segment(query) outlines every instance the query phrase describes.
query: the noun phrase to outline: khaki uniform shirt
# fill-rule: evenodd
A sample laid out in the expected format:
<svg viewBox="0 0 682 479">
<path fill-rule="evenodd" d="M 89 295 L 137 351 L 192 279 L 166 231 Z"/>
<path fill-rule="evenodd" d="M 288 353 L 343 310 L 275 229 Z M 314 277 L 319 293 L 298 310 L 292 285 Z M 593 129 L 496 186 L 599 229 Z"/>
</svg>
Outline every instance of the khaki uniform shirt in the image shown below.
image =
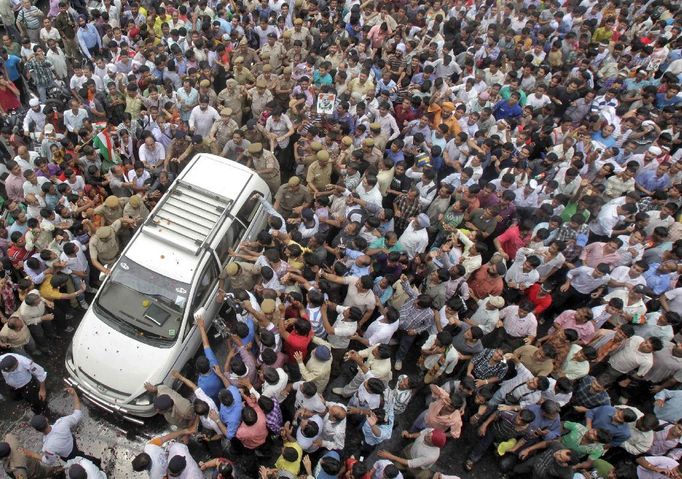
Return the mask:
<svg viewBox="0 0 682 479">
<path fill-rule="evenodd" d="M 292 43 L 299 39 L 302 43 L 303 47 L 308 47 L 310 44 L 311 36 L 309 30 L 305 27 L 301 27 L 300 31 L 298 31 L 294 27 L 291 31 L 291 39 Z"/>
<path fill-rule="evenodd" d="M 272 67 L 273 71 L 278 74 L 281 73 L 282 67 L 284 62 L 286 58 L 286 50 L 284 46 L 279 42 L 275 42 L 274 46 L 267 44 L 260 48 L 261 53 L 267 53 L 269 56 L 269 63 Z"/>
<path fill-rule="evenodd" d="M 276 199 L 279 203 L 279 212 L 284 216 L 290 215 L 293 209 L 302 205 L 310 203 L 312 199 L 312 197 L 308 189 L 299 184 L 298 191 L 293 191 L 288 183 L 280 187 L 276 194 Z"/>
<path fill-rule="evenodd" d="M 2 462 L 3 469 L 5 473 L 10 474 L 16 479 L 42 479 L 54 476 L 54 468 L 43 465 L 40 461 L 26 456 L 19 451 L 22 446 L 14 434 L 9 433 L 4 436 L 3 441 L 9 444 L 11 451 L 8 457 L 4 458 Z"/>
<path fill-rule="evenodd" d="M 167 395 L 172 399 L 174 404 L 172 408 L 163 414 L 167 422 L 171 425 L 177 426 L 179 428 L 187 428 L 193 421 L 195 416 L 192 405 L 189 400 L 188 400 L 172 389 L 164 385 L 159 385 L 157 395 Z"/>
<path fill-rule="evenodd" d="M 227 88 L 218 93 L 218 100 L 223 106 L 228 107 L 232 110 L 232 119 L 240 126 L 242 122 L 243 108 L 243 98 L 237 87 L 234 93 L 230 93 Z"/>
<path fill-rule="evenodd" d="M 225 119 L 222 118 L 214 123 L 208 136 L 212 136 L 216 138 L 214 149 L 219 154 L 223 149 L 228 141 L 232 139 L 233 132 L 239 128 L 239 126 L 236 121 L 231 118 Z"/>
<path fill-rule="evenodd" d="M 323 167 L 320 165 L 319 161 L 315 161 L 309 166 L 306 178 L 307 183 L 315 186 L 319 190 L 324 190 L 326 186 L 331 183 L 332 167 L 331 160 Z"/>
<path fill-rule="evenodd" d="M 255 79 L 253 75 L 246 67 L 242 67 L 240 71 L 239 71 L 236 66 L 233 70 L 233 76 L 236 81 L 241 85 L 251 84 L 255 82 Z"/>
<path fill-rule="evenodd" d="M 120 248 L 116 233 L 120 229 L 122 224 L 119 219 L 110 225 L 115 232 L 105 241 L 102 240 L 95 235 L 89 240 L 89 249 L 92 260 L 98 260 L 103 265 L 113 263 L 119 253 Z"/>
<path fill-rule="evenodd" d="M 255 86 L 248 91 L 251 97 L 251 106 L 252 114 L 254 118 L 258 118 L 262 114 L 266 107 L 266 105 L 274 99 L 274 97 L 270 90 L 266 89 L 261 94 Z"/>
<path fill-rule="evenodd" d="M 252 263 L 236 261 L 240 269 L 238 274 L 234 276 L 227 276 L 224 269 L 221 274 L 220 279 L 225 281 L 224 290 L 229 292 L 238 289 L 243 289 L 248 291 L 252 290 L 257 282 L 260 275 L 260 268 Z"/>
<path fill-rule="evenodd" d="M 95 214 L 103 216 L 106 222 L 106 225 L 111 225 L 118 219 L 122 218 L 125 205 L 127 204 L 128 198 L 119 198 L 120 207 L 116 209 L 112 209 L 103 204 L 99 206 L 94 209 Z"/>
<path fill-rule="evenodd" d="M 281 185 L 280 166 L 278 160 L 272 152 L 264 149 L 261 155 L 251 157 L 253 164 L 253 169 L 257 170 L 274 169 L 275 171 L 268 173 L 258 173 L 261 177 L 268 185 L 273 195 L 276 194 Z"/>
</svg>

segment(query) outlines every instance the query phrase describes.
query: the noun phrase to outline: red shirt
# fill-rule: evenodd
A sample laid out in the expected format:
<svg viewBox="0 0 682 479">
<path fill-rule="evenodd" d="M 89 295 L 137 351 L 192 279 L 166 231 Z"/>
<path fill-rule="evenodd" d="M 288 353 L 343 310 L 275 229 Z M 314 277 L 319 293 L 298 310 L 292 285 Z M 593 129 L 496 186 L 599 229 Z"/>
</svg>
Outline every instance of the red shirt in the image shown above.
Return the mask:
<svg viewBox="0 0 682 479">
<path fill-rule="evenodd" d="M 0 104 L 5 112 L 12 111 L 20 108 L 21 104 L 19 98 L 11 91 L 7 88 L 0 88 Z"/>
<path fill-rule="evenodd" d="M 516 256 L 517 251 L 521 248 L 525 246 L 530 238 L 529 235 L 525 237 L 521 237 L 520 230 L 518 225 L 512 225 L 505 231 L 496 238 L 499 242 L 503 250 L 512 261 Z"/>
<path fill-rule="evenodd" d="M 542 313 L 549 308 L 552 303 L 552 298 L 551 294 L 547 294 L 543 297 L 539 297 L 538 294 L 540 290 L 541 285 L 539 283 L 535 283 L 526 290 L 526 294 L 528 298 L 535 306 L 534 313 L 536 316 Z"/>
<path fill-rule="evenodd" d="M 502 293 L 504 285 L 503 276 L 491 277 L 488 272 L 489 263 L 486 263 L 473 273 L 473 275 L 469 278 L 468 283 L 470 290 L 475 294 L 477 298 L 482 299 L 492 295 L 498 296 Z"/>
<path fill-rule="evenodd" d="M 304 359 L 307 357 L 307 350 L 313 335 L 312 329 L 307 337 L 300 335 L 294 331 L 290 332 L 288 336 L 284 341 L 283 346 L 283 351 L 289 357 L 289 362 L 293 363 L 295 362 L 294 353 L 298 351 L 303 355 Z"/>
</svg>

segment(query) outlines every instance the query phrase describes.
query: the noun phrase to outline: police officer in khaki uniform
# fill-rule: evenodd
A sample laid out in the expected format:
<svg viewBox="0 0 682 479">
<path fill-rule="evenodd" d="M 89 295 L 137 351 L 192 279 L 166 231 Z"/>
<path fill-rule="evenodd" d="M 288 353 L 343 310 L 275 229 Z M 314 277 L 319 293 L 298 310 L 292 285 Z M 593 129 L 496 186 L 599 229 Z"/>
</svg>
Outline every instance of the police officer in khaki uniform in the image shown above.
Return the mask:
<svg viewBox="0 0 682 479">
<path fill-rule="evenodd" d="M 286 110 L 290 99 L 291 93 L 296 84 L 296 80 L 293 79 L 292 74 L 292 68 L 289 66 L 283 68 L 282 73 L 278 80 L 277 85 L 273 92 L 282 107 Z"/>
<path fill-rule="evenodd" d="M 228 141 L 232 139 L 233 133 L 240 127 L 232 117 L 233 112 L 231 108 L 225 107 L 220 110 L 220 119 L 214 122 L 207 139 L 211 145 L 212 149 L 215 154 L 220 154 Z"/>
<path fill-rule="evenodd" d="M 134 225 L 135 221 L 127 218 L 122 218 L 115 221 L 109 226 L 103 226 L 97 229 L 96 234 L 89 240 L 89 250 L 92 263 L 96 269 L 106 274 L 110 274 L 110 269 L 105 266 L 113 264 L 120 251 L 120 245 L 117 236 L 117 232 L 122 228 L 123 224 Z"/>
<path fill-rule="evenodd" d="M 288 183 L 281 186 L 275 196 L 275 202 L 274 207 L 283 217 L 288 218 L 300 214 L 303 208 L 309 206 L 312 202 L 312 196 L 307 188 L 303 188 L 300 184 L 300 177 L 294 176 L 289 179 Z"/>
<path fill-rule="evenodd" d="M 236 54 L 237 55 L 242 57 L 244 61 L 244 66 L 249 69 L 260 62 L 257 52 L 253 49 L 249 47 L 246 38 L 242 38 L 239 44 Z"/>
<path fill-rule="evenodd" d="M 378 123 L 371 123 L 370 126 L 370 136 L 374 141 L 374 145 L 375 149 L 382 153 L 382 158 L 385 150 L 388 142 L 388 137 L 382 133 L 381 125 Z"/>
<path fill-rule="evenodd" d="M 145 383 L 144 386 L 147 392 L 156 395 L 154 402 L 154 409 L 158 414 L 162 414 L 169 424 L 178 428 L 189 428 L 194 421 L 195 415 L 192 403 L 177 392 L 170 388 L 164 385 L 155 386 L 149 383 Z"/>
<path fill-rule="evenodd" d="M 307 50 L 309 49 L 312 42 L 312 37 L 308 29 L 303 26 L 303 19 L 297 17 L 294 21 L 294 27 L 291 34 L 291 39 L 294 43 L 297 39 L 301 41 L 304 48 Z"/>
<path fill-rule="evenodd" d="M 268 88 L 268 85 L 265 80 L 261 79 L 256 80 L 255 87 L 248 89 L 246 93 L 251 102 L 252 117 L 258 119 L 265 110 L 267 104 L 273 100 L 274 96 Z"/>
<path fill-rule="evenodd" d="M 106 225 L 112 225 L 117 220 L 123 217 L 123 209 L 129 198 L 118 197 L 110 194 L 106 199 L 103 204 L 94 209 L 94 213 L 101 216 L 105 219 Z"/>
<path fill-rule="evenodd" d="M 239 85 L 251 87 L 255 82 L 255 78 L 251 72 L 245 67 L 244 62 L 245 64 L 244 57 L 239 56 L 234 60 L 233 77 Z"/>
<path fill-rule="evenodd" d="M 218 100 L 221 105 L 232 110 L 232 117 L 239 127 L 242 125 L 243 109 L 243 98 L 239 91 L 239 83 L 234 79 L 228 79 L 226 82 L 226 88 L 221 91 L 218 95 Z"/>
<path fill-rule="evenodd" d="M 375 147 L 375 142 L 373 138 L 366 138 L 362 144 L 362 150 L 364 157 L 364 159 L 368 162 L 370 166 L 376 166 L 383 156 Z"/>
<path fill-rule="evenodd" d="M 261 72 L 256 79 L 257 84 L 259 80 L 265 81 L 266 85 L 274 96 L 277 89 L 279 80 L 278 76 L 272 73 L 273 69 L 270 64 L 264 64 L 262 68 Z"/>
<path fill-rule="evenodd" d="M 45 465 L 38 459 L 24 453 L 24 451 L 18 439 L 14 434 L 9 433 L 4 436 L 2 443 L 0 441 L 0 459 L 4 472 L 11 477 L 15 479 L 43 479 L 57 477 L 59 468 Z"/>
<path fill-rule="evenodd" d="M 325 149 L 317 152 L 315 161 L 309 166 L 306 178 L 307 185 L 313 194 L 325 190 L 327 185 L 331 184 L 331 176 L 333 171 L 329 153 Z"/>
<path fill-rule="evenodd" d="M 267 184 L 271 191 L 271 195 L 275 195 L 281 186 L 281 178 L 278 160 L 272 152 L 264 149 L 262 143 L 251 143 L 247 149 L 247 166 L 255 170 L 259 175 Z"/>
<path fill-rule="evenodd" d="M 207 79 L 199 81 L 199 97 L 206 96 L 209 100 L 209 106 L 216 107 L 218 101 L 216 92 L 213 89 L 211 85 L 211 81 Z"/>
<path fill-rule="evenodd" d="M 277 75 L 281 73 L 286 56 L 286 50 L 282 43 L 277 41 L 277 35 L 273 32 L 268 34 L 266 45 L 261 47 L 261 55 L 268 54 L 269 64 Z"/>
<path fill-rule="evenodd" d="M 247 291 L 252 291 L 260 277 L 260 268 L 252 263 L 234 261 L 227 264 L 220 276 L 220 288 L 226 291 L 233 291 L 237 289 L 243 289 Z"/>
<path fill-rule="evenodd" d="M 295 155 L 297 164 L 296 175 L 307 176 L 308 169 L 312 163 L 314 163 L 317 159 L 317 153 L 323 149 L 322 145 L 319 141 L 314 141 L 305 146 L 304 146 L 302 154 L 298 153 Z"/>
</svg>

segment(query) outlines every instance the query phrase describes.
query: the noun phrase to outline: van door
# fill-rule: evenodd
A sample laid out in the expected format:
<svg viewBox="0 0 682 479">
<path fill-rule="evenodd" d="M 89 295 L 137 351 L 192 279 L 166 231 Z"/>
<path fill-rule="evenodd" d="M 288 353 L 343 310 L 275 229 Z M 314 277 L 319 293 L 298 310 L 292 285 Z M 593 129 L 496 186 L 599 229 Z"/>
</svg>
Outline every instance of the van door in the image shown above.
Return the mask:
<svg viewBox="0 0 682 479">
<path fill-rule="evenodd" d="M 196 276 L 194 291 L 189 307 L 186 314 L 188 315 L 183 333 L 183 347 L 176 361 L 175 369 L 180 370 L 195 354 L 200 344 L 201 340 L 200 335 L 194 322 L 193 313 L 203 306 L 206 310 L 205 318 L 207 330 L 218 309 L 218 305 L 214 299 L 217 293 L 218 285 L 219 267 L 215 259 L 214 255 L 208 255 L 208 260 L 202 269 L 200 274 Z"/>
</svg>

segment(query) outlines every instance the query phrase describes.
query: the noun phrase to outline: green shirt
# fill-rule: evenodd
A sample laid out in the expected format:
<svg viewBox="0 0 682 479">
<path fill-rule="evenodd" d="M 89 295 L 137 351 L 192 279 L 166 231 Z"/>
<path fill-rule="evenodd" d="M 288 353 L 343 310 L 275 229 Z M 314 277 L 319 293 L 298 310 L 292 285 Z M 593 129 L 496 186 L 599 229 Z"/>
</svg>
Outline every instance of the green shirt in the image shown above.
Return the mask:
<svg viewBox="0 0 682 479">
<path fill-rule="evenodd" d="M 585 425 L 567 421 L 563 425 L 563 427 L 570 432 L 562 436 L 561 441 L 563 446 L 577 453 L 582 457 L 587 456 L 591 460 L 595 460 L 601 457 L 604 453 L 603 445 L 598 443 L 582 444 L 581 443 L 583 436 L 587 433 L 588 429 Z"/>
<path fill-rule="evenodd" d="M 384 237 L 381 237 L 376 239 L 369 244 L 368 249 L 381 249 L 386 248 L 386 241 Z M 388 249 L 389 252 L 403 252 L 404 250 L 403 246 L 398 242 Z"/>
<path fill-rule="evenodd" d="M 577 211 L 577 203 L 573 202 L 569 202 L 561 213 L 560 216 L 564 222 L 568 222 L 571 218 Z M 581 213 L 584 217 L 586 222 L 589 220 L 590 214 L 587 210 L 583 210 Z"/>
</svg>

